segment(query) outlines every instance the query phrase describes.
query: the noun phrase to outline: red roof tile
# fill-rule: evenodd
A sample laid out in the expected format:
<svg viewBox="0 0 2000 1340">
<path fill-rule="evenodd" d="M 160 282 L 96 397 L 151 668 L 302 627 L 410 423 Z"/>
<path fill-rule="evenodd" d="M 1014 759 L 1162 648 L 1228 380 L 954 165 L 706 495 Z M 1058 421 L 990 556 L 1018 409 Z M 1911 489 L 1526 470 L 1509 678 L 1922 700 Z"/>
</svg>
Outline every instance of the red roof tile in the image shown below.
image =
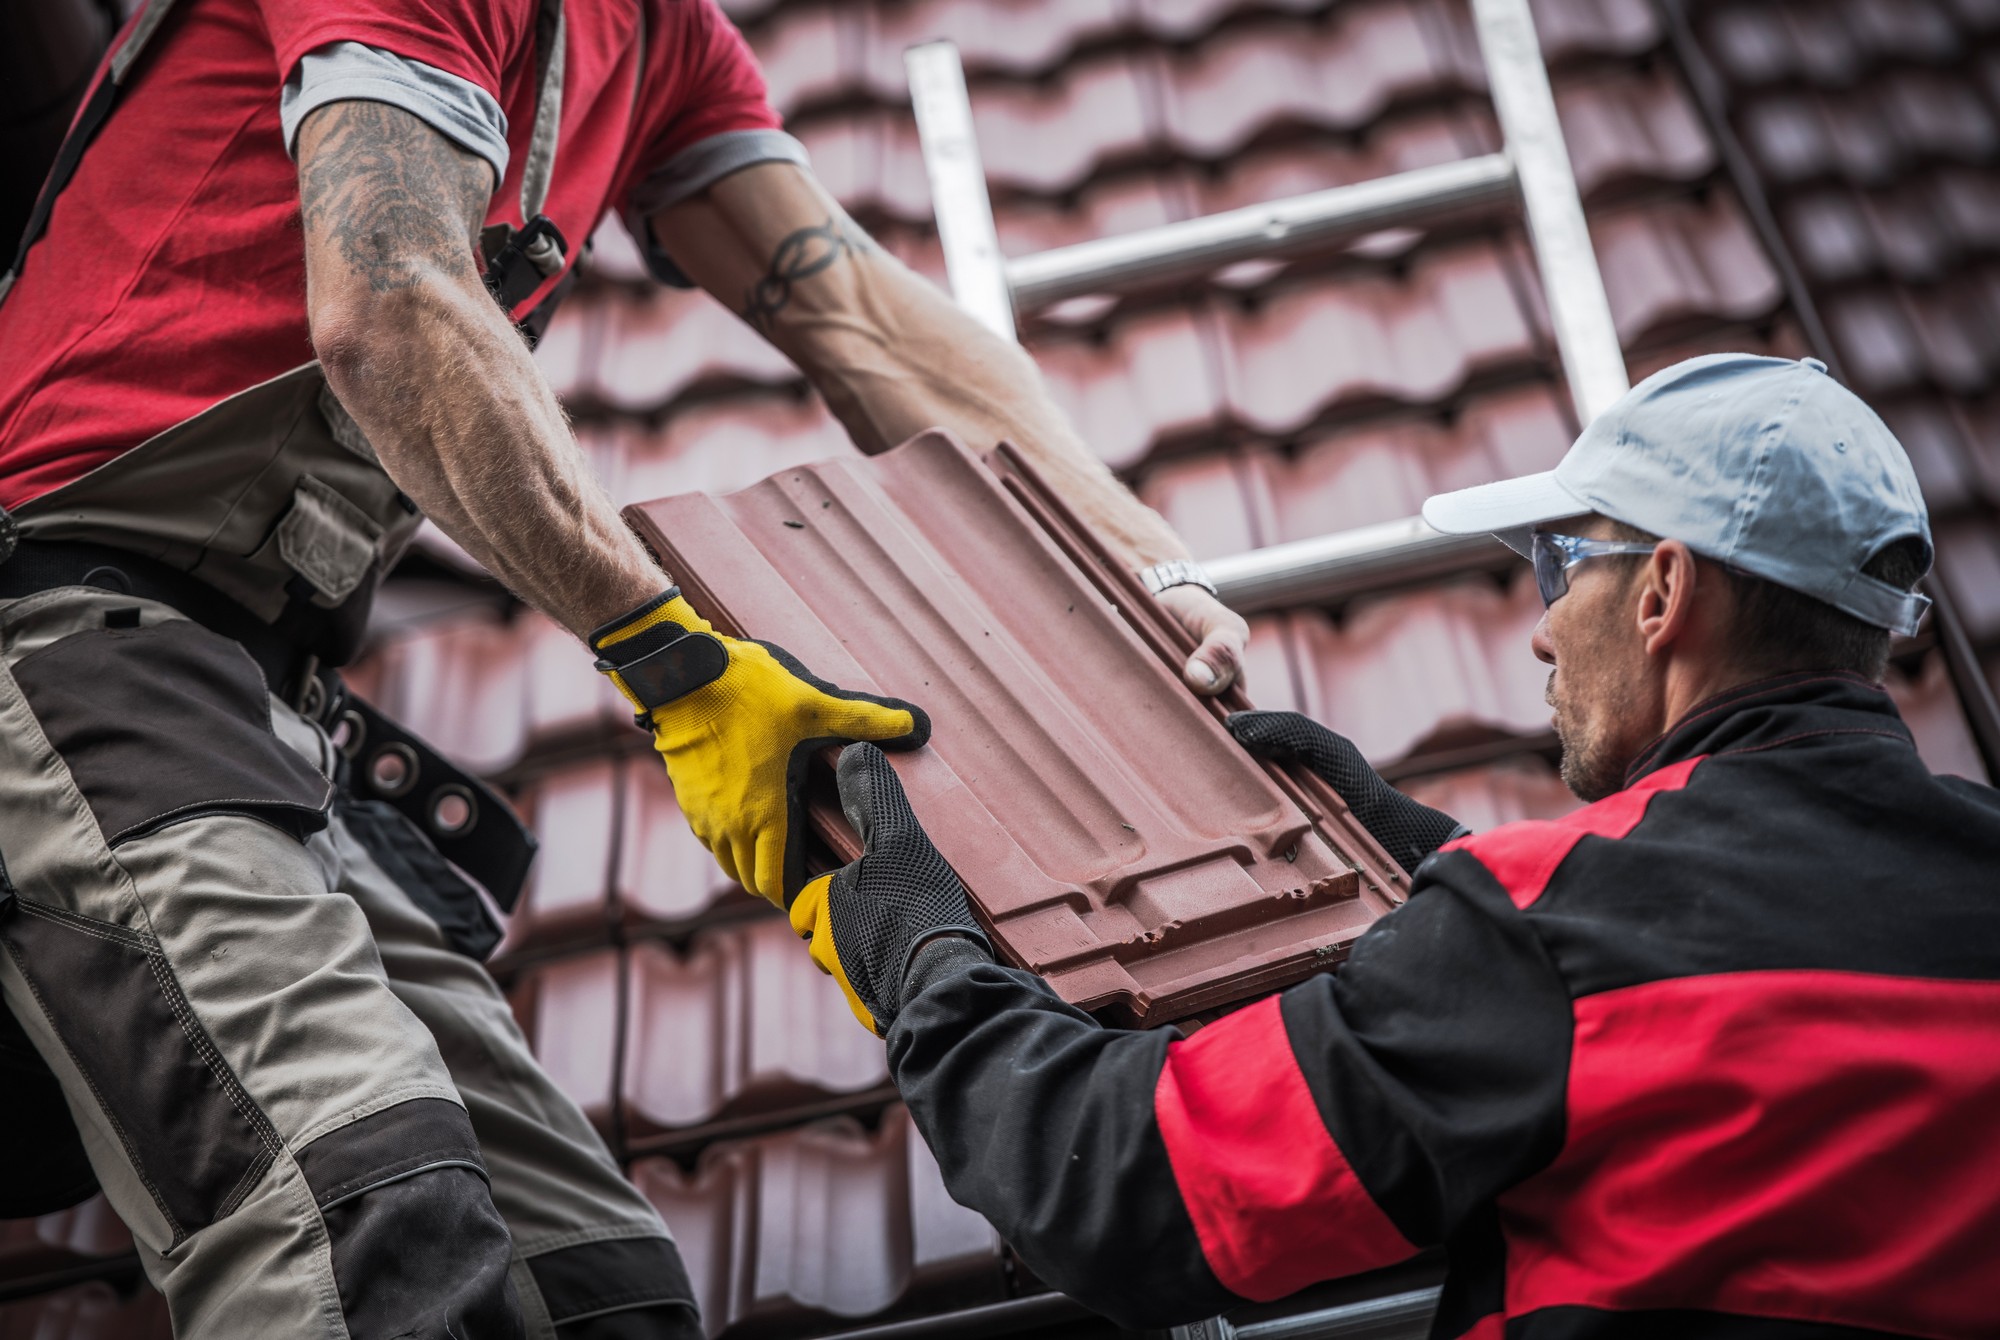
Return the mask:
<svg viewBox="0 0 2000 1340">
<path fill-rule="evenodd" d="M 683 957 L 660 945 L 641 943 L 629 951 L 623 1089 L 627 1131 L 633 1139 L 727 1117 L 777 1113 L 816 1100 L 878 1088 L 889 1082 L 883 1044 L 855 1022 L 836 983 L 817 969 L 784 919 L 773 915 L 703 935 Z"/>
<path fill-rule="evenodd" d="M 1941 653 L 1927 655 L 1914 677 L 1893 669 L 1886 684 L 1911 732 L 1926 766 L 1935 773 L 1957 775 L 1986 784 L 1990 780 Z"/>
<path fill-rule="evenodd" d="M 648 754 L 632 759 L 624 775 L 619 847 L 614 885 L 625 918 L 672 930 L 685 930 L 724 900 L 735 899 L 747 906 L 751 897 L 725 876 L 689 828 L 676 803 L 663 766 L 656 757 Z"/>
<path fill-rule="evenodd" d="M 621 503 L 687 491 L 730 491 L 788 466 L 856 453 L 844 429 L 834 420 L 817 394 L 796 397 L 760 396 L 691 404 L 678 410 L 657 430 L 632 429 L 620 435 L 620 474 L 606 486 Z"/>
<path fill-rule="evenodd" d="M 1004 494 L 988 468 L 951 440 L 930 435 L 880 457 L 792 470 L 726 499 L 692 496 L 649 504 L 627 513 L 711 616 L 735 626 L 783 630 L 786 647 L 834 682 L 919 699 L 935 722 L 930 748 L 897 760 L 918 811 L 1011 956 L 1044 972 L 1069 999 L 1163 1019 L 1241 995 L 1249 985 L 1309 970 L 1313 945 L 1346 943 L 1381 905 L 1379 892 L 1362 897 L 1346 858 L 1316 835 L 1284 789 L 1246 757 L 1143 637 L 1166 637 L 1157 610 L 1120 567 L 1087 580 Z M 1254 917 L 1284 916 L 1297 930 L 1296 946 L 1248 973 L 1239 941 Z M 825 813 L 816 820 L 837 849 L 852 850 L 853 836 Z M 1100 579 L 1134 619 L 1154 621 L 1135 631 L 1091 582 Z"/>
<path fill-rule="evenodd" d="M 1259 615 L 1249 617 L 1250 636 L 1241 673 L 1250 703 L 1259 708 L 1274 710 L 1301 710 L 1301 699 L 1290 649 L 1285 615 Z"/>
<path fill-rule="evenodd" d="M 1436 493 L 1552 468 L 1568 447 L 1574 434 L 1568 412 L 1551 387 L 1536 383 L 1474 398 L 1462 412 L 1447 420 L 1435 414 L 1369 424 L 1320 437 L 1289 456 L 1269 451 L 1252 453 L 1243 465 L 1254 528 L 1266 544 L 1305 539 L 1417 514 L 1426 498 Z"/>
<path fill-rule="evenodd" d="M 1620 338 L 1627 346 L 1673 338 L 1691 327 L 1764 316 L 1778 309 L 1783 297 L 1778 277 L 1734 198 L 1717 191 L 1705 206 L 1689 200 L 1607 213 L 1592 220 L 1592 234 Z M 1540 312 L 1540 290 L 1536 286 L 1533 301 Z"/>
<path fill-rule="evenodd" d="M 1887 189 L 1864 192 L 1837 185 L 1822 186 L 1797 195 L 1784 204 L 1781 215 L 1796 256 L 1812 282 L 1833 285 L 1881 277 L 1914 284 L 1933 283 L 1972 260 L 2000 252 L 2000 180 L 1991 173 L 1951 167 Z"/>
<path fill-rule="evenodd" d="M 951 39 L 959 48 L 966 69 L 975 76 L 995 73 L 1033 77 L 1055 67 L 1079 48 L 1106 41 L 1126 27 L 1126 6 L 1116 0 L 935 0 L 909 0 L 905 3 L 854 5 L 859 20 L 866 25 L 864 62 L 869 90 L 889 101 L 908 98 L 902 53 L 909 45 L 938 38 Z"/>
<path fill-rule="evenodd" d="M 1523 820 L 1548 820 L 1560 818 L 1583 804 L 1561 781 L 1553 768 L 1537 756 L 1524 756 L 1465 770 L 1416 778 L 1399 785 L 1413 799 L 1448 813 L 1476 832 Z"/>
<path fill-rule="evenodd" d="M 660 288 L 642 296 L 609 293 L 598 300 L 606 305 L 604 344 L 595 369 L 595 382 L 580 390 L 622 409 L 640 411 L 656 408 L 693 388 L 789 385 L 800 379 L 793 364 L 735 315 L 705 293 Z"/>
<path fill-rule="evenodd" d="M 633 1180 L 664 1216 L 681 1247 L 710 1336 L 786 1333 L 924 1303 L 968 1306 L 1004 1297 L 1000 1242 L 983 1219 L 949 1200 L 933 1161 L 901 1108 L 891 1108 L 873 1137 L 851 1120 L 828 1122 L 751 1141 L 709 1147 L 692 1177 L 666 1160 L 645 1160 L 633 1166 Z"/>
<path fill-rule="evenodd" d="M 1141 499 L 1156 509 L 1178 531 L 1198 559 L 1218 558 L 1254 549 L 1267 542 L 1253 524 L 1241 475 L 1243 465 L 1236 457 L 1211 454 L 1162 464 L 1146 472 L 1136 489 Z"/>
<path fill-rule="evenodd" d="M 1197 45 L 1166 58 L 1159 90 L 1160 122 L 1165 135 L 1183 154 L 1202 159 L 1223 159 L 1269 126 L 1281 124 L 1344 131 L 1370 122 L 1394 102 L 1462 84 L 1463 70 L 1448 65 L 1430 38 L 1429 4 L 1364 2 L 1339 6 L 1326 24 L 1255 25 L 1222 31 Z"/>
<path fill-rule="evenodd" d="M 1550 712 L 1542 698 L 1548 671 L 1531 654 L 1528 638 L 1542 611 L 1532 581 L 1517 579 L 1506 595 L 1485 580 L 1470 580 L 1418 592 L 1356 602 L 1337 628 L 1321 614 L 1302 613 L 1292 617 L 1292 645 L 1303 693 L 1302 709 L 1347 736 L 1378 766 L 1415 753 L 1507 735 L 1538 736 L 1549 730 Z"/>
<path fill-rule="evenodd" d="M 1740 115 L 1744 140 L 1762 172 L 1781 185 L 1831 177 L 1862 185 L 1889 184 L 1908 170 L 1910 164 L 1937 161 L 1985 165 L 2000 151 L 2000 119 L 1973 83 L 1929 71 L 1895 70 L 1856 88 L 1838 91 L 1773 93 L 1749 103 Z"/>
<path fill-rule="evenodd" d="M 989 181 L 996 185 L 1046 194 L 1067 190 L 1104 165 L 1142 157 L 1150 142 L 1147 90 L 1152 76 L 1152 63 L 1116 51 L 1075 63 L 1048 85 L 993 84 L 979 87 L 971 97 L 975 130 Z"/>
<path fill-rule="evenodd" d="M 1918 478 L 1924 498 L 1934 517 L 1961 511 L 1973 505 L 1981 494 L 2000 500 L 2000 473 L 1988 473 L 1988 463 L 2000 463 L 2000 451 L 1986 451 L 1956 406 L 1934 400 L 1928 399 L 1879 406 L 1879 412 L 1907 453 Z"/>
<path fill-rule="evenodd" d="M 1625 69 L 1562 82 L 1557 87 L 1557 107 L 1579 189 L 1587 200 L 1617 186 L 1640 182 L 1692 182 L 1706 177 L 1717 165 L 1717 154 L 1699 115 L 1679 80 L 1664 68 L 1644 75 Z"/>
<path fill-rule="evenodd" d="M 1033 352 L 1054 397 L 1095 450 L 1114 466 L 1128 466 L 1143 458 L 1158 441 L 1201 432 L 1215 426 L 1223 398 L 1217 378 L 1211 326 L 1201 315 L 1179 307 L 1118 322 L 1106 342 L 1083 339 L 1038 340 Z"/>
<path fill-rule="evenodd" d="M 1474 244 L 1420 253 L 1411 263 L 1407 279 L 1365 275 L 1339 285 L 1302 287 L 1275 293 L 1249 310 L 1217 304 L 1219 347 L 1225 402 L 1236 420 L 1264 433 L 1294 432 L 1336 404 L 1380 402 L 1423 404 L 1447 395 L 1481 372 L 1528 363 L 1534 352 L 1529 322 L 1515 298 L 1500 251 L 1489 244 Z"/>
<path fill-rule="evenodd" d="M 513 629 L 516 655 L 524 665 L 526 729 L 536 744 L 585 736 L 604 737 L 616 730 L 631 728 L 632 708 L 606 677 L 595 670 L 593 656 L 576 636 L 537 611 L 525 608 L 516 618 Z"/>
<path fill-rule="evenodd" d="M 619 1040 L 620 953 L 613 948 L 528 967 L 508 995 L 537 1060 L 561 1090 L 578 1104 L 602 1132 L 611 1132 L 616 1096 L 616 1069 Z"/>
<path fill-rule="evenodd" d="M 2000 266 L 1990 264 L 1957 273 L 1950 285 L 1933 289 L 1867 287 L 1828 296 L 1822 308 L 1858 391 L 1871 396 L 1924 389 L 1976 395 L 1991 385 L 2000 369 L 2000 331 L 1990 318 L 2000 302 Z"/>
<path fill-rule="evenodd" d="M 568 945 L 602 943 L 611 931 L 611 914 L 607 900 L 612 868 L 618 770 L 624 764 L 602 759 L 547 773 L 523 787 L 518 807 L 541 841 L 520 902 L 509 924 L 499 955 L 510 958 L 524 951 Z"/>
<path fill-rule="evenodd" d="M 1942 523 L 1934 529 L 1939 571 L 1949 589 L 1970 637 L 1978 644 L 2000 641 L 2000 538 L 1991 524 L 1971 517 Z"/>
<path fill-rule="evenodd" d="M 527 743 L 526 660 L 517 653 L 517 637 L 512 625 L 487 615 L 469 615 L 439 621 L 420 632 L 391 641 L 378 652 L 376 705 L 390 716 L 411 724 L 423 738 L 466 767 L 483 772 L 497 771 L 519 759 Z"/>
</svg>

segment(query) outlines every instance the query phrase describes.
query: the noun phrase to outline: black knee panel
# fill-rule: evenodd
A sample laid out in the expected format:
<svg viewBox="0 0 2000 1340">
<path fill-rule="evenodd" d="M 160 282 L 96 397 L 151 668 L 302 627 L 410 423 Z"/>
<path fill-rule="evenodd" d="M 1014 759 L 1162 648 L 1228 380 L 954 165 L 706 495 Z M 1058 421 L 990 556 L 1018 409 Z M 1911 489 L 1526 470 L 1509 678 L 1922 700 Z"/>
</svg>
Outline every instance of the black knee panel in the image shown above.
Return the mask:
<svg viewBox="0 0 2000 1340">
<path fill-rule="evenodd" d="M 334 1273 L 349 1331 L 355 1340 L 517 1340 L 524 1332 L 518 1300 L 509 1278 L 512 1239 L 491 1199 L 473 1131 L 463 1109 L 442 1099 L 419 1099 L 394 1106 L 327 1134 L 300 1151 L 298 1158 L 329 1232 Z"/>
<path fill-rule="evenodd" d="M 531 1257 L 527 1263 L 562 1340 L 702 1340 L 704 1333 L 685 1268 L 673 1243 L 661 1237 L 639 1237 L 590 1242 Z"/>
</svg>

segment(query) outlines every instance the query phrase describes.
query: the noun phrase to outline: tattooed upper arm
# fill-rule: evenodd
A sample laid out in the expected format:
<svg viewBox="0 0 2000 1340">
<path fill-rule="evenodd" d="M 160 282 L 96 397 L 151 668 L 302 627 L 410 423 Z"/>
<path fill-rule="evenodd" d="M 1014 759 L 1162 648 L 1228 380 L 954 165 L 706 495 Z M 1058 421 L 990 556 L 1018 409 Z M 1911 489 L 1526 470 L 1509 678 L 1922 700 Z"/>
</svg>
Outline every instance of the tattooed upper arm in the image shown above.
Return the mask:
<svg viewBox="0 0 2000 1340">
<path fill-rule="evenodd" d="M 779 317 L 792 300 L 795 285 L 820 273 L 849 256 L 870 253 L 876 246 L 866 233 L 838 210 L 823 223 L 801 227 L 787 234 L 775 248 L 765 271 L 749 289 L 744 298 L 743 317 L 768 337 Z"/>
<path fill-rule="evenodd" d="M 302 125 L 298 140 L 301 201 L 309 270 L 316 278 L 333 264 L 377 294 L 415 287 L 427 274 L 464 272 L 473 266 L 479 232 L 493 187 L 491 167 L 482 159 L 466 152 L 406 110 L 376 101 L 341 101 L 313 110 Z"/>
</svg>

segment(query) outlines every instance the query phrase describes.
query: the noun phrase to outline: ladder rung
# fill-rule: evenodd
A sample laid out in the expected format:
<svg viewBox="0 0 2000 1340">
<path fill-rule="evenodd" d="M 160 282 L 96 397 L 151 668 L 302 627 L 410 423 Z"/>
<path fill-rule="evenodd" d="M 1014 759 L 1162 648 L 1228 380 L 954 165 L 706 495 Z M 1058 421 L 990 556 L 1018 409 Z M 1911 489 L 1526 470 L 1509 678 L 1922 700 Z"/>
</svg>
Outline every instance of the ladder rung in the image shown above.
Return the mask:
<svg viewBox="0 0 2000 1340">
<path fill-rule="evenodd" d="M 1084 294 L 1108 292 L 1204 272 L 1241 260 L 1276 257 L 1389 228 L 1425 224 L 1449 215 L 1518 200 L 1514 168 L 1507 156 L 1498 152 L 1118 236 L 1102 238 L 1011 260 L 1004 268 L 1016 311 L 1025 311 Z"/>
<path fill-rule="evenodd" d="M 1505 565 L 1515 556 L 1489 535 L 1453 536 L 1437 533 L 1417 516 L 1299 541 L 1275 545 L 1204 563 L 1223 602 L 1241 613 L 1328 602 L 1395 585 Z"/>
</svg>

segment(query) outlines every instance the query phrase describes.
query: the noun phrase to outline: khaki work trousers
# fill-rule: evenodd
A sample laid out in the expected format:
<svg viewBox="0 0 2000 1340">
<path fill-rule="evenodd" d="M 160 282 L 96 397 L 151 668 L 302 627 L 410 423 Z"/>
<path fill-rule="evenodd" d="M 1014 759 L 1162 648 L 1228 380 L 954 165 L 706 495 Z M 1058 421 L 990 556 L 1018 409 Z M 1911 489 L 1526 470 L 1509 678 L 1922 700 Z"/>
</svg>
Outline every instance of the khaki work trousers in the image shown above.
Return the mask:
<svg viewBox="0 0 2000 1340">
<path fill-rule="evenodd" d="M 661 1219 L 625 1180 L 587 1120 L 539 1068 L 490 975 L 450 947 L 407 889 L 429 846 L 408 822 L 401 856 L 365 842 L 349 801 L 329 784 L 334 755 L 323 731 L 273 699 L 244 649 L 156 603 L 97 588 L 67 587 L 0 604 L 0 985 L 6 1005 L 56 1078 L 99 1183 L 132 1232 L 147 1273 L 169 1302 L 177 1335 L 213 1340 L 527 1336 L 581 1340 L 700 1336 L 686 1275 Z"/>
</svg>

